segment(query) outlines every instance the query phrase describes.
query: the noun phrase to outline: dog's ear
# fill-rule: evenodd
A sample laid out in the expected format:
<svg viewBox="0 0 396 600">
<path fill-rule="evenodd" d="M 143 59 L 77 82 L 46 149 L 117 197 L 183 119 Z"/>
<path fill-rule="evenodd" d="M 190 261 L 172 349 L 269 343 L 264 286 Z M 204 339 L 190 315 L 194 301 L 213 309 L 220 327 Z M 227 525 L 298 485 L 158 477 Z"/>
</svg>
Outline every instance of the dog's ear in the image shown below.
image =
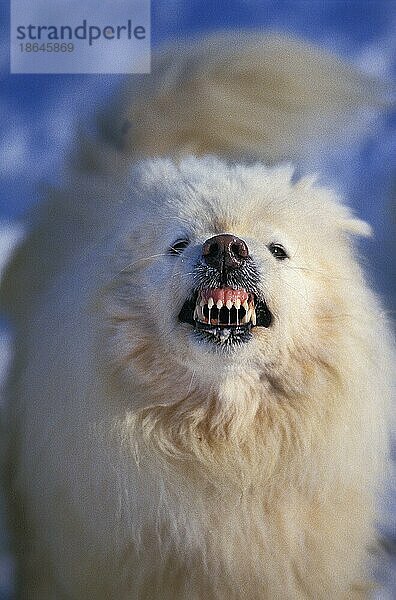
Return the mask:
<svg viewBox="0 0 396 600">
<path fill-rule="evenodd" d="M 355 216 L 355 215 L 352 209 L 344 204 L 340 203 L 338 199 L 333 196 L 332 199 L 334 203 L 333 208 L 335 212 L 336 225 L 338 229 L 347 234 L 354 236 L 369 237 L 373 236 L 373 231 L 371 225 L 365 221 Z"/>
<path fill-rule="evenodd" d="M 344 219 L 341 223 L 341 228 L 348 233 L 359 236 L 366 237 L 373 237 L 373 230 L 370 224 L 365 221 L 351 216 L 352 217 Z"/>
</svg>

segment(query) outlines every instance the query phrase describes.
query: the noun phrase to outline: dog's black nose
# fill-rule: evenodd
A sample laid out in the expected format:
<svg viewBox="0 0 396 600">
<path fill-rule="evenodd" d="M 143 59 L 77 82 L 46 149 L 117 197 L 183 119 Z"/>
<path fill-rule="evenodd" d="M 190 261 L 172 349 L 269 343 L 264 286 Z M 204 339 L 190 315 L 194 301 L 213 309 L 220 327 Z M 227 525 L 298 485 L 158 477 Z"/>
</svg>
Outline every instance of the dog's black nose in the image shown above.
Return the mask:
<svg viewBox="0 0 396 600">
<path fill-rule="evenodd" d="M 205 261 L 208 265 L 213 267 L 220 271 L 227 269 L 235 269 L 241 267 L 249 255 L 248 247 L 244 241 L 235 236 L 227 234 L 221 234 L 208 239 L 203 245 L 202 254 Z"/>
</svg>

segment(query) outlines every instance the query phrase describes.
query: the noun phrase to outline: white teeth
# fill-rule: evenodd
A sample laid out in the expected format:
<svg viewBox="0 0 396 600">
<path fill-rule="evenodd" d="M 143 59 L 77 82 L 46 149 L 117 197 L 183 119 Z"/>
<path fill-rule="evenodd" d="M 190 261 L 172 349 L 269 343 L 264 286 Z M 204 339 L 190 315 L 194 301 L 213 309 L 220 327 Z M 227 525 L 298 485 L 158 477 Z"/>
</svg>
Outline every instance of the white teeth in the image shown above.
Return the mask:
<svg viewBox="0 0 396 600">
<path fill-rule="evenodd" d="M 254 304 L 254 303 L 249 304 L 247 299 L 245 300 L 242 305 L 240 299 L 236 299 L 234 303 L 230 298 L 225 303 L 220 299 L 215 303 L 212 297 L 206 300 L 202 295 L 195 307 L 193 318 L 203 323 L 211 324 L 211 313 L 214 306 L 219 311 L 215 320 L 214 325 L 225 325 L 227 321 L 220 321 L 220 311 L 224 305 L 228 310 L 228 326 L 237 325 L 237 326 L 250 323 L 255 327 L 257 319 Z M 231 310 L 234 306 L 236 310 L 236 320 L 234 317 L 232 322 L 231 320 Z M 207 306 L 208 312 L 208 318 L 205 317 L 204 310 L 204 306 Z M 243 308 L 245 313 L 243 317 L 240 316 L 240 308 Z"/>
<path fill-rule="evenodd" d="M 241 324 L 244 325 L 245 323 L 249 323 L 249 306 L 247 302 L 247 300 L 245 300 L 245 301 L 242 305 L 245 310 L 245 314 L 242 318 L 241 320 Z"/>
</svg>

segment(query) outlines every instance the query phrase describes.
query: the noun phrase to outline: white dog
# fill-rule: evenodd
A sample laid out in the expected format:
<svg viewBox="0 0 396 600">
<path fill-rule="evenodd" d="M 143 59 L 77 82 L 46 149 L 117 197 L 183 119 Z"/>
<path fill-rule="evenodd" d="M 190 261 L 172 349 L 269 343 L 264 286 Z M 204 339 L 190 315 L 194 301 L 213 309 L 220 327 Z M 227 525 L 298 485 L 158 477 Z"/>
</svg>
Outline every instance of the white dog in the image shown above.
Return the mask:
<svg viewBox="0 0 396 600">
<path fill-rule="evenodd" d="M 10 399 L 6 425 L 9 492 L 19 564 L 19 597 L 28 599 L 205 600 L 345 599 L 365 597 L 370 574 L 369 549 L 375 541 L 376 500 L 386 466 L 392 349 L 382 309 L 366 283 L 355 258 L 353 236 L 369 234 L 369 226 L 352 215 L 333 193 L 316 185 L 312 177 L 294 181 L 291 167 L 268 167 L 244 159 L 263 158 L 268 162 L 301 157 L 310 139 L 339 139 L 355 108 L 376 101 L 374 85 L 338 61 L 293 40 L 260 35 L 237 39 L 225 36 L 162 53 L 154 60 L 154 73 L 133 90 L 128 87 L 102 120 L 102 142 L 84 142 L 62 190 L 53 192 L 41 223 L 17 254 L 3 282 L 3 301 L 14 315 L 17 327 L 17 353 L 9 387 Z M 175 158 L 136 159 L 161 153 Z M 210 153 L 224 158 L 190 156 Z"/>
</svg>

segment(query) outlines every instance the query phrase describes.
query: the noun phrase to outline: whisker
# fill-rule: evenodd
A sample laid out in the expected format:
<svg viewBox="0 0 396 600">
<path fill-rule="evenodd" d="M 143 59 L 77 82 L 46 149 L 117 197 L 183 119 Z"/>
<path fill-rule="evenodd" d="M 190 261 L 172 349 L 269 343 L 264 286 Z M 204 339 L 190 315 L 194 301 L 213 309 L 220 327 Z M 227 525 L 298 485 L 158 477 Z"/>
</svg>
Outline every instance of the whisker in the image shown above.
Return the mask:
<svg viewBox="0 0 396 600">
<path fill-rule="evenodd" d="M 156 254 L 149 256 L 141 258 L 131 263 L 130 263 L 124 267 L 114 275 L 114 278 L 130 269 L 141 262 L 153 259 L 159 257 L 163 256 L 167 256 L 167 254 L 165 253 L 158 253 L 160 254 Z"/>
<path fill-rule="evenodd" d="M 308 299 L 308 294 L 304 295 L 299 289 L 293 286 L 282 277 L 281 276 L 282 282 L 282 283 L 299 294 L 308 305 L 312 306 L 312 304 Z"/>
<path fill-rule="evenodd" d="M 182 272 L 178 272 L 173 274 L 172 273 L 171 277 L 184 277 L 194 275 L 194 272 L 185 272 L 187 273 Z"/>
<path fill-rule="evenodd" d="M 193 370 L 190 382 L 188 389 L 187 395 L 189 395 L 191 391 L 194 379 L 196 372 L 197 371 Z"/>
<path fill-rule="evenodd" d="M 327 272 L 318 269 L 314 269 L 306 267 L 300 267 L 289 265 L 288 264 L 288 269 L 297 271 L 301 271 L 305 272 L 312 273 L 319 275 L 325 279 L 327 280 L 331 280 L 342 281 L 342 280 L 347 281 L 347 278 L 346 278 L 342 276 L 336 277 L 338 276 L 329 276 Z"/>
</svg>

